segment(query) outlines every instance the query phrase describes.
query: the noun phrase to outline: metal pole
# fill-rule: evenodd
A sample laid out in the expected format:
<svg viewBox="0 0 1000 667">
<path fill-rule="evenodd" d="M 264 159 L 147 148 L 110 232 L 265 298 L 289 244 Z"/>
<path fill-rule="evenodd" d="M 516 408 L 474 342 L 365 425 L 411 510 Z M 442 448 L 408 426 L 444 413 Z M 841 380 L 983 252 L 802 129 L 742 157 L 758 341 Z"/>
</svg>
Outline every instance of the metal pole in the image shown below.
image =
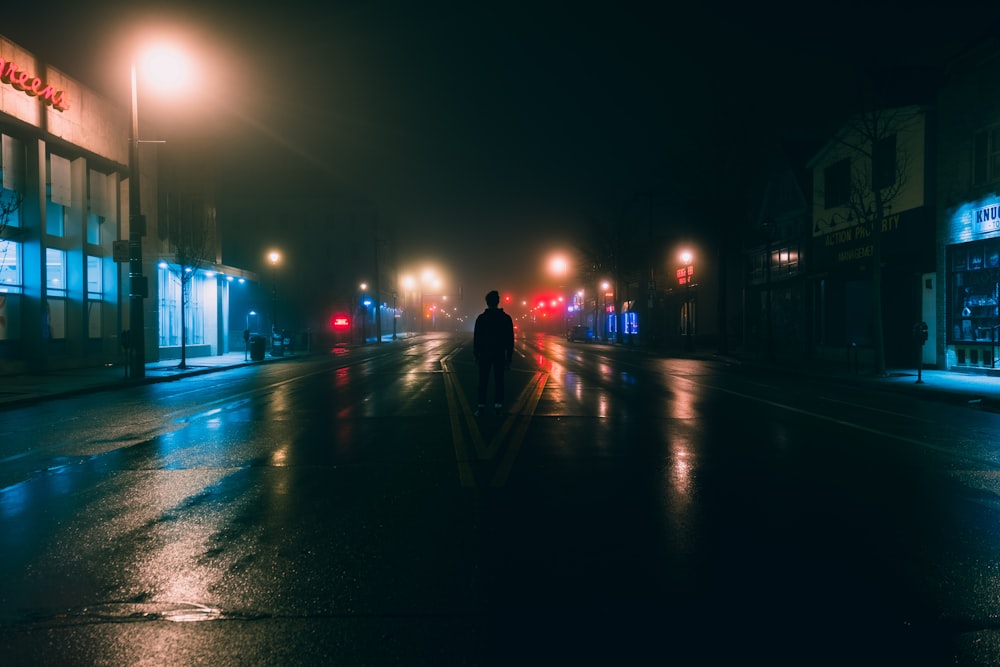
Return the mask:
<svg viewBox="0 0 1000 667">
<path fill-rule="evenodd" d="M 398 317 L 397 306 L 397 293 L 394 289 L 392 293 L 393 301 L 393 323 L 392 340 L 397 340 L 397 321 Z"/>
<path fill-rule="evenodd" d="M 272 312 L 271 314 L 272 330 L 269 335 L 272 351 L 274 350 L 274 334 L 278 331 L 276 315 L 276 304 L 277 300 L 276 295 L 276 264 L 272 261 Z"/>
<path fill-rule="evenodd" d="M 134 61 L 131 66 L 131 121 L 129 143 L 129 308 L 131 359 L 131 374 L 134 379 L 145 378 L 145 368 L 144 300 L 148 289 L 142 271 L 142 238 L 145 232 L 145 221 L 141 213 L 138 137 L 137 80 L 136 69 Z"/>
</svg>

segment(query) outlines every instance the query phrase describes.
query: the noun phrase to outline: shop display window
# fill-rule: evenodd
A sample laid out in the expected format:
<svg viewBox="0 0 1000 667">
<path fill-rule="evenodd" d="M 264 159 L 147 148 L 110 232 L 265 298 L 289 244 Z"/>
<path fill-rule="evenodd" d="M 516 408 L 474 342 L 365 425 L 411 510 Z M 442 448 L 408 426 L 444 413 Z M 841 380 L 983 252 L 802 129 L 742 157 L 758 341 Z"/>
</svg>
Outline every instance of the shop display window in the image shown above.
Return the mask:
<svg viewBox="0 0 1000 667">
<path fill-rule="evenodd" d="M 984 241 L 959 245 L 949 249 L 949 271 L 950 296 L 948 312 L 949 320 L 948 336 L 950 342 L 992 342 L 996 339 L 1000 322 L 998 315 L 998 299 L 1000 295 L 1000 238 Z"/>
</svg>

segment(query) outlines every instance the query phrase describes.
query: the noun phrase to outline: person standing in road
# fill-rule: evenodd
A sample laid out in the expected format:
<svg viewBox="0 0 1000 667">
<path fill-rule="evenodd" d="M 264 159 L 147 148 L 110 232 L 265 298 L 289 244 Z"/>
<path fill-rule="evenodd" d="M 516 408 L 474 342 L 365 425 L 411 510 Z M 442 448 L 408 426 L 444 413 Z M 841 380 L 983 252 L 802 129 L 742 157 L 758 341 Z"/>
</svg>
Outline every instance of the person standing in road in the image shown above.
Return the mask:
<svg viewBox="0 0 1000 667">
<path fill-rule="evenodd" d="M 485 298 L 487 309 L 477 317 L 474 330 L 473 352 L 479 368 L 477 416 L 486 406 L 487 392 L 490 373 L 494 374 L 494 410 L 499 414 L 505 400 L 504 371 L 510 367 L 514 345 L 513 323 L 511 317 L 499 308 L 500 294 L 495 290 L 489 292 Z"/>
</svg>

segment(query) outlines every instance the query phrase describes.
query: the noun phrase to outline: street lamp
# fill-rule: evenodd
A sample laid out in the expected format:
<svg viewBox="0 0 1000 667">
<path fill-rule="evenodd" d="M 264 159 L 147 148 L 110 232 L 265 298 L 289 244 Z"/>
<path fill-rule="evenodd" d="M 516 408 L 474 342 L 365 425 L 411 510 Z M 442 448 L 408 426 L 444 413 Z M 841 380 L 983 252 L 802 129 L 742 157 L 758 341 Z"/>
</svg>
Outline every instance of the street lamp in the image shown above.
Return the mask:
<svg viewBox="0 0 1000 667">
<path fill-rule="evenodd" d="M 433 290 L 428 294 L 436 295 L 440 293 L 441 281 L 433 269 L 425 268 L 422 272 L 421 276 L 420 295 L 420 311 L 421 333 L 425 331 L 424 296 L 426 292 L 424 286 L 429 285 Z M 433 331 L 435 320 L 432 315 L 431 323 Z"/>
<path fill-rule="evenodd" d="M 279 331 L 277 325 L 277 282 L 276 273 L 277 267 L 281 260 L 281 255 L 277 250 L 273 250 L 268 253 L 267 258 L 272 268 L 272 302 L 271 315 L 272 329 L 271 333 L 272 345 L 272 353 L 274 350 L 274 339 Z"/>
<path fill-rule="evenodd" d="M 687 351 L 693 351 L 694 347 L 694 331 L 692 291 L 694 276 L 693 253 L 689 250 L 685 249 L 680 254 L 679 258 L 682 266 L 678 268 L 676 273 L 679 285 L 684 286 L 685 290 L 684 316 L 686 337 L 685 342 Z"/>
<path fill-rule="evenodd" d="M 607 324 L 608 320 L 607 301 L 608 290 L 610 286 L 609 281 L 602 281 L 601 287 L 603 298 L 603 320 L 599 324 L 601 327 L 601 335 L 603 340 L 607 342 L 608 336 L 608 328 Z"/>
<path fill-rule="evenodd" d="M 398 317 L 397 302 L 397 290 L 392 290 L 393 308 L 393 323 L 392 340 L 397 340 L 397 321 Z"/>
<path fill-rule="evenodd" d="M 365 292 L 368 288 L 368 283 L 362 283 L 358 286 L 361 290 L 361 305 L 365 308 L 364 313 L 361 317 L 361 344 L 364 345 L 368 340 L 368 336 L 365 332 L 365 322 L 368 318 L 368 306 L 369 302 Z"/>
<path fill-rule="evenodd" d="M 135 62 L 131 66 L 131 120 L 129 136 L 129 309 L 131 360 L 131 374 L 133 378 L 143 378 L 145 374 L 145 342 L 143 302 L 148 293 L 148 286 L 142 271 L 142 238 L 145 232 L 145 220 L 141 214 L 139 175 L 138 132 L 137 77 Z"/>
<path fill-rule="evenodd" d="M 569 268 L 569 264 L 566 258 L 561 255 L 555 255 L 550 258 L 548 267 L 550 273 L 558 279 L 560 295 L 560 301 L 562 301 L 562 292 L 565 287 L 565 283 Z M 563 328 L 568 330 L 568 308 L 563 308 Z"/>
<path fill-rule="evenodd" d="M 134 57 L 130 64 L 130 114 L 128 166 L 129 170 L 129 317 L 131 362 L 131 376 L 137 379 L 145 377 L 145 343 L 144 300 L 148 295 L 148 280 L 143 274 L 142 240 L 146 230 L 146 220 L 142 213 L 140 196 L 139 143 L 137 65 Z M 142 53 L 143 72 L 150 74 L 154 83 L 175 87 L 183 83 L 187 73 L 184 58 L 168 47 L 159 46 Z"/>
</svg>

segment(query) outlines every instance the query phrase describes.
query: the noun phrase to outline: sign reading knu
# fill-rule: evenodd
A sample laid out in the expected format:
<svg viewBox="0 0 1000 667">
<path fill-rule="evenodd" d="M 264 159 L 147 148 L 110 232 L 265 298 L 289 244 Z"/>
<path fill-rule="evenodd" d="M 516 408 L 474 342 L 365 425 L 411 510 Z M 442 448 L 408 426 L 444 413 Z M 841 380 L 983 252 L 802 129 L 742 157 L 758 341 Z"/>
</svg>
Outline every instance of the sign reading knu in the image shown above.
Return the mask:
<svg viewBox="0 0 1000 667">
<path fill-rule="evenodd" d="M 1000 204 L 992 204 L 992 205 L 974 210 L 974 219 L 975 231 L 977 234 L 993 232 L 1000 230 Z"/>
</svg>

